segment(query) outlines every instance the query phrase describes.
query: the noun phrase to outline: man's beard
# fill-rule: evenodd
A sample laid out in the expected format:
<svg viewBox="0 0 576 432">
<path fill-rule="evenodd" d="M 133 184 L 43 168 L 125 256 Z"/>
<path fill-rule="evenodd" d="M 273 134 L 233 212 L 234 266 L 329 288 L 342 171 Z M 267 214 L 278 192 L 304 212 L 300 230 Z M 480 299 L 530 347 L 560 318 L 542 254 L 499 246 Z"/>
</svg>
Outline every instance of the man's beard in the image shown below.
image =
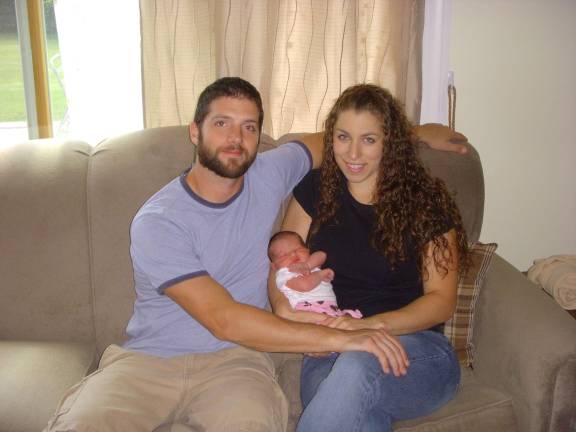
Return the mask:
<svg viewBox="0 0 576 432">
<path fill-rule="evenodd" d="M 246 158 L 242 163 L 231 158 L 227 166 L 218 158 L 219 152 L 227 149 L 225 148 L 212 152 L 204 145 L 201 132 L 198 137 L 197 154 L 198 160 L 202 165 L 221 177 L 235 179 L 244 175 L 256 158 L 256 151 L 253 155 L 249 155 L 247 151 L 242 147 L 238 147 Z"/>
</svg>

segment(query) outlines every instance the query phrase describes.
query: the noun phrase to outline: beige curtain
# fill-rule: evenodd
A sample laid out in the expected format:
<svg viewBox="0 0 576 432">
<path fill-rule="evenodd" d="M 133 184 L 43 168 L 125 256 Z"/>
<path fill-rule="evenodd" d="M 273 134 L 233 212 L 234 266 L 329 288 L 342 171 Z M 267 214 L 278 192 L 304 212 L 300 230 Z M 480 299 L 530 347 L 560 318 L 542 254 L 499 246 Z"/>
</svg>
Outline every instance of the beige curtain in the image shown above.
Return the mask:
<svg viewBox="0 0 576 432">
<path fill-rule="evenodd" d="M 422 25 L 424 9 L 422 0 L 140 0 L 141 16 L 144 105 L 146 128 L 189 123 L 193 115 L 198 95 L 209 83 L 222 76 L 240 76 L 250 81 L 261 91 L 265 110 L 264 131 L 276 138 L 288 132 L 317 131 L 322 129 L 325 117 L 336 97 L 348 86 L 362 82 L 377 83 L 389 89 L 405 104 L 410 117 L 417 122 L 420 105 L 420 69 Z"/>
</svg>

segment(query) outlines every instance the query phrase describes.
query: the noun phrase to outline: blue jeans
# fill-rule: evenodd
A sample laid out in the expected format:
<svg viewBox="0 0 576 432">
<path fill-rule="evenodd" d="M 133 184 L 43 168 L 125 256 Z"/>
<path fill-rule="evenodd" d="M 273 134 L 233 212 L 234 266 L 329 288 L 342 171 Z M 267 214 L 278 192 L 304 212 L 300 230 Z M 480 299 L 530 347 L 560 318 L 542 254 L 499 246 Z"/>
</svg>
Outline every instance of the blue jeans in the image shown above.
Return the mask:
<svg viewBox="0 0 576 432">
<path fill-rule="evenodd" d="M 381 432 L 392 431 L 392 421 L 412 418 L 425 415 L 437 409 L 449 401 L 456 392 L 460 379 L 460 369 L 457 357 L 449 342 L 442 334 L 432 331 L 425 331 L 398 337 L 407 353 L 410 361 L 407 374 L 401 377 L 383 373 L 377 358 L 371 354 L 363 352 L 347 352 L 340 354 L 334 353 L 324 358 L 305 357 L 302 370 L 301 385 L 301 393 L 304 409 L 297 428 L 298 432 L 338 431 L 349 432 L 360 431 L 365 432 L 376 431 Z"/>
</svg>

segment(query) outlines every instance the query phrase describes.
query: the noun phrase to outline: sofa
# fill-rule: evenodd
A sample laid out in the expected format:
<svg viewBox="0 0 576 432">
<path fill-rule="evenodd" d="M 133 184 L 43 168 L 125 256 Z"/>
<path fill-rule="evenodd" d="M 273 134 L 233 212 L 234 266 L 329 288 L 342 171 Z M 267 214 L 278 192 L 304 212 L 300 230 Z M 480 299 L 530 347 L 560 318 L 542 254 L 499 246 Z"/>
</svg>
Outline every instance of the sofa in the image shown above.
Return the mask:
<svg viewBox="0 0 576 432">
<path fill-rule="evenodd" d="M 34 140 L 15 145 L 0 145 L 0 279 L 2 298 L 0 302 L 0 432 L 37 432 L 45 426 L 65 390 L 95 369 L 103 349 L 111 343 L 121 344 L 125 338 L 124 329 L 132 312 L 134 293 L 129 247 L 129 225 L 134 214 L 148 197 L 190 165 L 196 155 L 185 125 L 144 130 L 105 140 L 94 148 L 79 140 Z M 519 271 L 496 254 L 493 258 L 477 301 L 474 316 L 473 344 L 475 348 L 473 368 L 462 366 L 462 383 L 455 398 L 443 408 L 429 416 L 395 424 L 395 431 L 475 431 L 574 432 L 576 428 L 576 321 Z M 482 223 L 484 199 L 482 168 L 478 154 L 472 146 L 466 156 L 431 150 L 423 145 L 418 152 L 433 174 L 444 179 L 453 191 L 471 241 L 478 240 Z M 301 354 L 272 354 L 277 366 L 278 379 L 290 403 L 289 430 L 293 430 L 301 409 L 298 384 Z M 277 141 L 263 135 L 261 146 L 262 152 L 291 138 L 283 137 Z M 157 430 L 190 430 L 185 424 Z"/>
</svg>

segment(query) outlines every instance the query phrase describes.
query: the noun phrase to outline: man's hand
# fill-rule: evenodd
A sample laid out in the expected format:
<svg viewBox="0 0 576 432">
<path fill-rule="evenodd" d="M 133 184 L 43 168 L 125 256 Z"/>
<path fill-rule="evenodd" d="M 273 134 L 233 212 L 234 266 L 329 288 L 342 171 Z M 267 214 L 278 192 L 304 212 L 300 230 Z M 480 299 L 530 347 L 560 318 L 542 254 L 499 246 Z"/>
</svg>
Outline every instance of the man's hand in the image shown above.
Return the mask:
<svg viewBox="0 0 576 432">
<path fill-rule="evenodd" d="M 340 317 L 327 317 L 318 323 L 335 329 L 349 330 L 351 335 L 370 335 L 370 341 L 374 343 L 374 346 L 365 341 L 369 345 L 363 345 L 359 350 L 370 352 L 376 356 L 380 362 L 383 370 L 386 373 L 392 372 L 396 376 L 405 375 L 409 365 L 409 361 L 406 352 L 396 337 L 391 335 L 386 331 L 384 323 L 377 323 L 364 319 L 357 319 L 345 316 Z"/>
<path fill-rule="evenodd" d="M 397 338 L 389 334 L 383 330 L 360 330 L 350 332 L 350 339 L 347 345 L 343 351 L 363 351 L 371 353 L 377 357 L 385 374 L 391 372 L 397 377 L 405 375 L 410 363 L 403 347 L 400 343 Z"/>
<path fill-rule="evenodd" d="M 437 123 L 430 123 L 414 127 L 420 143 L 421 142 L 432 148 L 437 150 L 455 152 L 461 154 L 466 154 L 468 150 L 467 146 L 468 140 L 466 136 L 458 132 L 452 130 L 447 126 Z"/>
</svg>

